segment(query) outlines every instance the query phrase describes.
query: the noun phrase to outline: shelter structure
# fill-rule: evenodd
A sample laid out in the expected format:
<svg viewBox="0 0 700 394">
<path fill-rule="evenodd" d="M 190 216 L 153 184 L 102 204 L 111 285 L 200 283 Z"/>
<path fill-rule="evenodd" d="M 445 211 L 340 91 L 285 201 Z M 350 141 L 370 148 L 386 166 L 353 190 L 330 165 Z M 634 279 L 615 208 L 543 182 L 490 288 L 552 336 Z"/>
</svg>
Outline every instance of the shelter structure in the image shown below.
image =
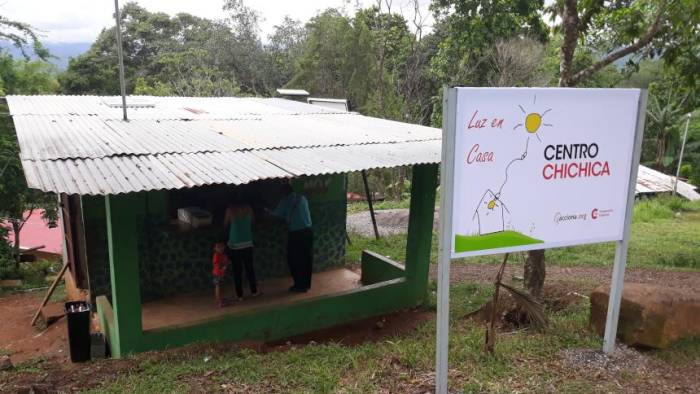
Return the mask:
<svg viewBox="0 0 700 394">
<path fill-rule="evenodd" d="M 676 181 L 675 177 L 663 173 L 648 167 L 640 165 L 638 175 L 635 191 L 636 196 L 649 196 L 661 194 L 672 194 Z M 696 192 L 696 186 L 678 179 L 676 187 L 679 195 L 691 201 L 695 201 L 700 200 L 700 193 Z"/>
<path fill-rule="evenodd" d="M 77 96 L 10 96 L 6 97 L 21 151 L 21 160 L 29 187 L 59 195 L 72 282 L 89 292 L 113 356 L 182 345 L 198 341 L 272 340 L 421 304 L 426 296 L 441 143 L 438 129 L 373 118 L 284 99 L 238 98 L 128 97 L 129 121 L 123 121 L 119 97 Z M 314 279 L 310 293 L 291 295 L 285 291 L 291 282 L 284 261 L 286 234 L 283 223 L 258 219 L 254 230 L 255 265 L 262 282 L 263 296 L 224 308 L 215 307 L 210 291 L 211 249 L 222 231 L 221 221 L 227 200 L 233 194 L 244 197 L 259 214 L 277 201 L 281 182 L 289 182 L 309 199 L 314 229 Z M 361 273 L 345 268 L 346 173 L 399 166 L 412 166 L 411 204 L 406 255 L 403 264 L 365 250 L 361 257 Z M 179 208 L 196 207 L 212 213 L 212 225 L 193 227 L 177 221 Z"/>
</svg>

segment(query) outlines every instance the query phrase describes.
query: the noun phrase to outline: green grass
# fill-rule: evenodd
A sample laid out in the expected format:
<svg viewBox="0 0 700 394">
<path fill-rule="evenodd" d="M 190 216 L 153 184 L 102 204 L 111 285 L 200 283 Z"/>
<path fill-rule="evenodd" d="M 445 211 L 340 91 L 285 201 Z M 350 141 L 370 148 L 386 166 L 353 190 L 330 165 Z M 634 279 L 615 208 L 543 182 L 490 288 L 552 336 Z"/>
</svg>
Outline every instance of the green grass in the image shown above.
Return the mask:
<svg viewBox="0 0 700 394">
<path fill-rule="evenodd" d="M 387 392 L 416 391 L 421 381 L 429 379 L 434 368 L 435 337 L 433 320 L 420 325 L 411 335 L 389 338 L 379 342 L 348 346 L 334 343 L 300 346 L 284 351 L 262 354 L 244 350 L 220 352 L 200 352 L 196 357 L 182 357 L 164 361 L 159 359 L 143 361 L 136 355 L 137 368 L 90 392 L 99 393 L 136 392 L 189 392 L 194 384 L 203 391 L 221 389 L 245 392 L 362 393 L 383 391 Z M 565 314 L 554 313 L 551 317 L 552 326 L 548 333 L 519 332 L 499 335 L 494 357 L 482 353 L 484 328 L 462 317 L 477 308 L 491 295 L 491 286 L 459 284 L 452 287 L 451 332 L 451 370 L 464 372 L 450 378 L 454 388 L 466 392 L 510 392 L 514 384 L 531 391 L 549 385 L 568 387 L 571 382 L 559 382 L 554 374 L 546 366 L 562 348 L 599 347 L 601 341 L 586 329 L 588 310 L 587 303 L 581 303 Z M 434 282 L 430 300 L 425 308 L 435 311 Z M 205 363 L 204 356 L 211 353 L 212 359 Z"/>
<path fill-rule="evenodd" d="M 473 251 L 493 249 L 516 246 L 527 245 L 542 243 L 543 241 L 535 239 L 515 231 L 508 230 L 484 235 L 475 235 L 471 236 L 463 235 L 455 235 L 455 251 L 456 253 Z"/>
<path fill-rule="evenodd" d="M 700 242 L 698 242 L 700 231 L 700 202 L 690 202 L 674 198 L 659 198 L 640 201 L 635 205 L 628 256 L 628 267 L 645 267 L 683 269 L 700 269 Z M 610 266 L 614 260 L 615 244 L 607 243 L 552 249 L 547 250 L 547 264 L 566 266 Z M 379 240 L 352 235 L 352 245 L 347 246 L 347 262 L 358 262 L 362 249 L 368 249 L 400 261 L 404 261 L 405 255 L 406 235 L 396 235 L 383 237 Z M 500 256 L 481 256 L 460 260 L 465 262 L 495 264 L 500 262 Z M 435 262 L 437 258 L 437 236 L 433 234 L 431 261 Z"/>
<path fill-rule="evenodd" d="M 391 200 L 377 201 L 373 203 L 373 207 L 375 210 L 396 209 L 408 209 L 410 206 L 410 199 L 404 199 L 402 200 Z M 367 201 L 360 201 L 358 202 L 352 202 L 347 204 L 347 210 L 348 214 L 360 212 L 369 210 Z"/>
</svg>

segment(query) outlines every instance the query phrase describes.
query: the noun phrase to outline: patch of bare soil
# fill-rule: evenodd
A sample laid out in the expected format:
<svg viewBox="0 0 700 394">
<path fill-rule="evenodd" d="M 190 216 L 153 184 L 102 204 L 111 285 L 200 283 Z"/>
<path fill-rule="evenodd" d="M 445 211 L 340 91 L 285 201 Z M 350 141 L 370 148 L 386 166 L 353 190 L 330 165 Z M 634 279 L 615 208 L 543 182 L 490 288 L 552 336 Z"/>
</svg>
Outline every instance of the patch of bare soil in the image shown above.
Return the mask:
<svg viewBox="0 0 700 394">
<path fill-rule="evenodd" d="M 67 351 L 67 332 L 65 318 L 60 319 L 46 329 L 40 330 L 30 326 L 30 323 L 43 294 L 29 293 L 19 293 L 0 298 L 0 351 L 9 354 L 13 363 L 16 364 L 36 357 L 55 358 L 66 360 L 68 356 Z"/>
<path fill-rule="evenodd" d="M 666 285 L 676 288 L 700 291 L 700 271 L 690 271 L 686 272 L 657 270 L 649 268 L 627 268 L 625 275 L 625 282 L 646 283 L 661 285 Z M 548 266 L 546 273 L 546 282 L 576 282 L 581 291 L 591 290 L 598 285 L 610 282 L 611 274 L 611 267 L 568 267 Z M 450 268 L 450 277 L 451 283 L 468 282 L 481 282 L 492 283 L 499 267 L 495 265 L 473 264 L 453 264 Z M 524 272 L 521 264 L 507 266 L 504 278 L 522 277 Z M 437 265 L 431 265 L 430 270 L 431 278 L 436 278 Z"/>
</svg>

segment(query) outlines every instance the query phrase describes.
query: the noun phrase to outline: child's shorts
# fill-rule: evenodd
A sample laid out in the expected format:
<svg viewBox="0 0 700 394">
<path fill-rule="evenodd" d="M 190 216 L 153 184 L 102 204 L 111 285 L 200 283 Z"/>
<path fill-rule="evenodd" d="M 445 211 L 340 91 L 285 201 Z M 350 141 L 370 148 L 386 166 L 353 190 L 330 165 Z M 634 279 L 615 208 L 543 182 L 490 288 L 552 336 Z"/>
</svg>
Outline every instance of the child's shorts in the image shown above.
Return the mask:
<svg viewBox="0 0 700 394">
<path fill-rule="evenodd" d="M 222 284 L 225 280 L 225 279 L 224 275 L 219 276 L 217 275 L 212 275 L 212 280 L 214 285 L 218 285 Z"/>
</svg>

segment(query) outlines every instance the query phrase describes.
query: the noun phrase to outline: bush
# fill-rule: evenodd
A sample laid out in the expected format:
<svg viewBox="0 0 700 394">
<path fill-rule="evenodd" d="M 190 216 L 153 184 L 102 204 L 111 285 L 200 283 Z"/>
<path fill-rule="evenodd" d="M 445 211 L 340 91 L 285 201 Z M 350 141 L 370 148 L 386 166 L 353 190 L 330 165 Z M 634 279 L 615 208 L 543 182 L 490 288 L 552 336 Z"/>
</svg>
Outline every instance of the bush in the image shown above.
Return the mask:
<svg viewBox="0 0 700 394">
<path fill-rule="evenodd" d="M 14 269 L 14 259 L 12 259 L 11 248 L 7 239 L 8 230 L 0 225 L 0 279 L 6 279 L 14 277 L 17 274 Z"/>
<path fill-rule="evenodd" d="M 700 209 L 700 204 L 691 202 L 680 197 L 666 196 L 660 196 L 639 201 L 634 205 L 633 222 L 651 222 L 657 220 L 674 218 L 675 214 L 680 212 L 695 211 Z"/>
<path fill-rule="evenodd" d="M 40 261 L 22 263 L 20 267 L 20 277 L 26 286 L 31 287 L 41 287 L 47 285 L 45 280 L 46 276 L 57 272 L 56 265 L 57 263 L 45 260 L 38 260 Z"/>
<path fill-rule="evenodd" d="M 693 173 L 693 166 L 690 164 L 684 164 L 681 166 L 680 173 L 680 177 L 682 178 L 686 178 L 686 179 L 690 178 Z"/>
</svg>

